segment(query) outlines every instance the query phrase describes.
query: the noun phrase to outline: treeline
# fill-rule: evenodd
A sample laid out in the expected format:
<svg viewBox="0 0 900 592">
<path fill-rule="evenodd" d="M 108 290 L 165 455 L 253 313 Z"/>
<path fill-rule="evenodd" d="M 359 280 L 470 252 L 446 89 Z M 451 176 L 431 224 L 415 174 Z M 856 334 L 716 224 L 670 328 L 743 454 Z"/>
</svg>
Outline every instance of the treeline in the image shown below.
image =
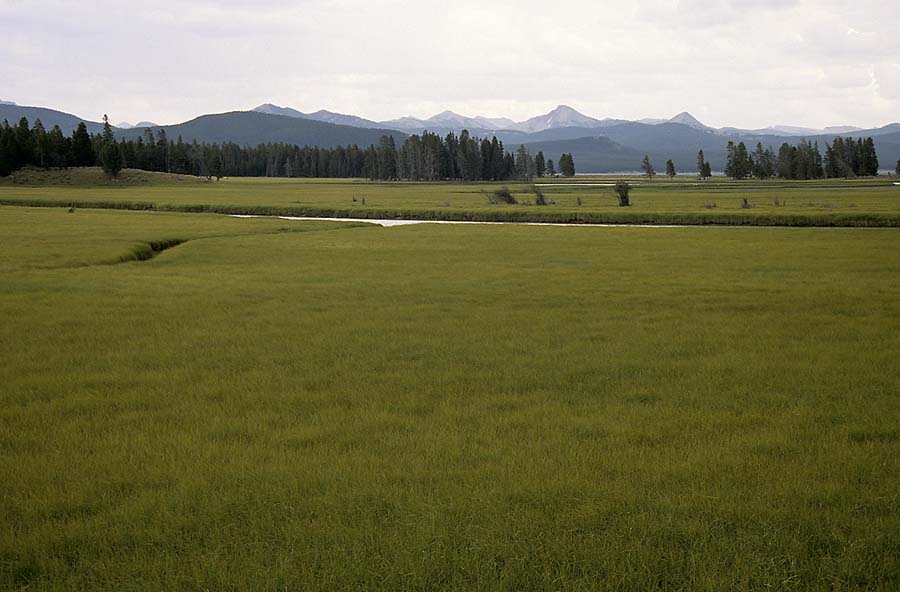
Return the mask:
<svg viewBox="0 0 900 592">
<path fill-rule="evenodd" d="M 434 133 L 424 132 L 421 136 L 413 135 L 407 138 L 397 152 L 397 178 L 413 180 L 429 181 L 453 179 L 474 181 L 489 180 L 528 179 L 556 174 L 556 168 L 552 159 L 546 159 L 542 151 L 533 154 L 522 144 L 514 153 L 506 151 L 502 142 L 495 137 L 481 139 L 470 136 L 467 130 L 463 130 L 458 137 L 452 131 L 443 138 Z M 558 160 L 559 172 L 564 176 L 574 176 L 576 170 L 572 154 L 562 154 Z M 393 147 L 393 138 L 382 139 L 382 145 L 386 142 Z M 388 179 L 392 177 L 381 175 L 370 175 L 371 178 Z"/>
<path fill-rule="evenodd" d="M 277 143 L 246 147 L 233 143 L 185 143 L 180 136 L 175 140 L 168 138 L 164 129 L 147 130 L 134 140 L 116 140 L 104 115 L 104 131 L 99 134 L 88 134 L 85 124 L 81 122 L 71 136 L 65 136 L 58 126 L 47 132 L 38 118 L 32 129 L 23 117 L 15 127 L 4 121 L 0 127 L 0 175 L 4 176 L 24 166 L 42 167 L 101 166 L 114 176 L 123 167 L 154 171 L 212 177 L 234 176 L 247 177 L 322 177 L 338 178 L 357 177 L 384 180 L 402 179 L 427 181 L 444 180 L 465 180 L 469 181 L 523 179 L 557 174 L 554 162 L 545 158 L 543 152 L 531 153 L 523 145 L 514 153 L 506 151 L 502 142 L 495 137 L 489 140 L 472 137 L 464 130 L 458 136 L 452 132 L 443 138 L 431 133 L 410 136 L 397 148 L 393 136 L 383 136 L 379 144 L 362 148 L 356 145 L 323 148 Z M 575 175 L 575 165 L 571 154 L 564 154 L 558 159 L 559 172 L 565 176 Z"/>
<path fill-rule="evenodd" d="M 753 153 L 749 152 L 742 141 L 736 145 L 732 141 L 728 141 L 725 171 L 725 175 L 735 179 L 755 178 L 766 179 L 775 177 L 800 180 L 827 178 L 853 178 L 859 176 L 877 176 L 879 165 L 873 139 L 871 137 L 859 139 L 836 137 L 830 145 L 826 145 L 824 158 L 821 153 L 817 142 L 811 143 L 803 139 L 795 146 L 784 142 L 776 153 L 771 147 L 765 148 L 759 142 Z M 704 171 L 700 171 L 701 176 L 710 176 Z M 702 150 L 698 158 L 698 164 L 702 159 Z"/>
<path fill-rule="evenodd" d="M 17 126 L 10 126 L 5 119 L 0 126 L 0 176 L 5 176 L 23 166 L 52 167 L 85 166 L 95 166 L 101 146 L 101 137 L 88 134 L 86 127 L 82 121 L 70 137 L 65 136 L 58 126 L 54 126 L 51 130 L 47 131 L 39 120 L 35 121 L 34 128 L 30 130 L 27 119 L 23 117 Z"/>
<path fill-rule="evenodd" d="M 242 147 L 234 143 L 216 144 L 184 143 L 180 137 L 175 141 L 168 138 L 164 129 L 159 129 L 155 135 L 149 128 L 135 140 L 116 140 L 107 120 L 102 134 L 89 134 L 84 123 L 80 123 L 70 136 L 65 136 L 57 125 L 47 132 L 38 118 L 31 129 L 26 118 L 22 118 L 15 127 L 4 121 L 0 126 L 0 176 L 4 176 L 22 167 L 61 168 L 75 166 L 102 166 L 112 174 L 124 167 L 153 171 L 204 176 L 275 176 L 354 177 L 367 176 L 368 166 L 377 170 L 377 163 L 367 165 L 367 151 L 354 146 L 325 149 L 293 146 L 285 144 L 262 144 L 256 147 Z M 107 145 L 117 148 L 103 150 Z"/>
</svg>

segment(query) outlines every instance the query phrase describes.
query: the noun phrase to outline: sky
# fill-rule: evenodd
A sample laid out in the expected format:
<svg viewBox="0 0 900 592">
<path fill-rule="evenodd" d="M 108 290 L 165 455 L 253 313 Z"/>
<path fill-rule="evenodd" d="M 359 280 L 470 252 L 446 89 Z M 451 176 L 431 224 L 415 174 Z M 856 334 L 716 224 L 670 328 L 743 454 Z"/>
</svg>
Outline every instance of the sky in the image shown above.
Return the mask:
<svg viewBox="0 0 900 592">
<path fill-rule="evenodd" d="M 394 0 L 120 1 L 0 0 L 0 15 L 5 39 L 0 45 L 0 99 L 54 108 L 97 121 L 107 112 L 111 121 L 176 123 L 207 113 L 249 109 L 266 102 L 310 112 L 321 108 L 381 121 L 406 115 L 425 118 L 446 109 L 464 114 L 525 119 L 565 103 L 590 116 L 623 118 L 668 117 L 686 110 L 708 125 L 753 128 L 786 124 L 819 128 L 832 125 L 875 127 L 900 120 L 900 37 L 895 0 L 633 0 L 617 1 Z"/>
</svg>

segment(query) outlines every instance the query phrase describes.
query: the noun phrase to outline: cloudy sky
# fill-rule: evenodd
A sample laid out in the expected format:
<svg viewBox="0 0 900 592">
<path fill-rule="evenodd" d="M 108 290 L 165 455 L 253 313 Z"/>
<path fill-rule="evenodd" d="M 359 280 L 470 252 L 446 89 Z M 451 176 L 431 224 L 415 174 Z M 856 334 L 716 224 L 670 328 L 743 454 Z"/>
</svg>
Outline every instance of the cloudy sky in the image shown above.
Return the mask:
<svg viewBox="0 0 900 592">
<path fill-rule="evenodd" d="M 467 0 L 440 1 L 360 0 L 157 1 L 151 2 L 96 1 L 0 0 L 0 14 L 5 40 L 0 46 L 0 98 L 21 104 L 48 106 L 97 120 L 106 111 L 112 121 L 175 123 L 205 113 L 251 108 L 266 101 L 310 112 L 322 108 L 382 120 L 409 114 L 423 118 L 448 108 L 468 115 L 507 116 L 521 120 L 565 103 L 595 117 L 637 118 L 671 116 L 686 109 L 708 125 L 752 128 L 783 123 L 815 127 L 846 124 L 873 127 L 900 120 L 900 37 L 896 7 L 884 0 L 655 0 L 595 1 Z"/>
</svg>

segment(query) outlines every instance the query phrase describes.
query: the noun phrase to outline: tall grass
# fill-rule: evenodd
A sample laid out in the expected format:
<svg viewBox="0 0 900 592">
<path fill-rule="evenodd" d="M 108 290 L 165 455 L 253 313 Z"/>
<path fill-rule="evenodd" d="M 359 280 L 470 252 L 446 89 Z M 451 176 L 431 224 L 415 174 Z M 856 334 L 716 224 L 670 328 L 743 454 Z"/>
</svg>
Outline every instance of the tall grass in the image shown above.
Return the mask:
<svg viewBox="0 0 900 592">
<path fill-rule="evenodd" d="M 900 226 L 900 189 L 882 180 L 794 182 L 633 182 L 629 209 L 620 208 L 612 187 L 559 184 L 554 182 L 540 188 L 546 205 L 536 206 L 531 184 L 510 185 L 507 191 L 498 183 L 370 183 L 353 180 L 232 179 L 219 182 L 186 184 L 160 182 L 116 185 L 85 184 L 68 186 L 27 186 L 0 184 L 0 204 L 94 207 L 245 214 L 309 215 L 464 220 L 549 222 L 827 226 Z M 744 198 L 755 207 L 742 209 Z M 504 195 L 503 201 L 493 196 L 499 192 Z M 711 213 L 709 204 L 717 205 Z"/>
<path fill-rule="evenodd" d="M 895 229 L 578 228 L 422 225 L 390 229 L 154 212 L 0 208 L 0 477 L 0 588 L 36 590 L 210 589 L 273 590 L 574 590 L 897 589 L 900 584 L 900 377 L 895 370 L 900 344 L 900 260 Z M 178 236 L 190 240 L 147 261 L 96 266 L 137 243 Z"/>
<path fill-rule="evenodd" d="M 506 222 L 649 225 L 710 225 L 828 227 L 900 227 L 900 214 L 833 214 L 821 213 L 799 214 L 768 214 L 721 212 L 674 213 L 664 212 L 554 212 L 527 210 L 462 211 L 458 210 L 414 210 L 394 208 L 338 208 L 258 206 L 192 204 L 156 204 L 144 202 L 110 201 L 57 201 L 42 199 L 0 199 L 0 205 L 12 205 L 38 207 L 62 207 L 71 205 L 81 208 L 92 208 L 130 210 L 146 210 L 191 213 L 209 213 L 268 216 L 333 217 L 346 218 Z"/>
</svg>

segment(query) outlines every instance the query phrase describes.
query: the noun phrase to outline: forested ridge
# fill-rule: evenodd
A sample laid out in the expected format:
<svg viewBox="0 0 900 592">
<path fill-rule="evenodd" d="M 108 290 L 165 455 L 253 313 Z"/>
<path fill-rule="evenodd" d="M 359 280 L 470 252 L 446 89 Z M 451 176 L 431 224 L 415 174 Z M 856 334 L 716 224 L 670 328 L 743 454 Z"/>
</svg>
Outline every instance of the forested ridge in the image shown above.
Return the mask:
<svg viewBox="0 0 900 592">
<path fill-rule="evenodd" d="M 154 133 L 149 127 L 136 139 L 117 139 L 104 115 L 104 128 L 100 134 L 89 134 L 83 122 L 67 137 L 57 125 L 47 131 L 38 118 L 32 127 L 24 116 L 14 127 L 4 120 L 0 126 L 0 176 L 5 176 L 22 167 L 55 168 L 100 165 L 113 177 L 123 168 L 213 177 L 310 177 L 432 181 L 445 180 L 490 181 L 531 178 L 558 174 L 571 177 L 576 173 L 572 153 L 563 153 L 555 163 L 541 152 L 532 153 L 523 145 L 510 152 L 496 136 L 489 139 L 471 136 L 465 129 L 458 135 L 452 132 L 443 137 L 430 132 L 409 136 L 398 147 L 392 135 L 382 136 L 378 144 L 362 147 L 355 144 L 330 148 L 282 143 L 269 143 L 243 147 L 235 142 L 215 143 L 184 142 L 181 137 L 172 140 L 161 127 Z M 777 152 L 760 144 L 752 154 L 743 143 L 728 142 L 725 174 L 735 179 L 754 178 L 815 179 L 825 177 L 877 176 L 878 160 L 872 138 L 859 139 L 836 137 L 822 155 L 817 144 L 801 140 L 797 146 L 783 144 Z M 698 175 L 708 177 L 712 174 L 701 152 L 698 156 Z M 674 177 L 675 167 L 667 165 L 667 173 Z M 645 156 L 644 171 L 653 171 Z"/>
</svg>

